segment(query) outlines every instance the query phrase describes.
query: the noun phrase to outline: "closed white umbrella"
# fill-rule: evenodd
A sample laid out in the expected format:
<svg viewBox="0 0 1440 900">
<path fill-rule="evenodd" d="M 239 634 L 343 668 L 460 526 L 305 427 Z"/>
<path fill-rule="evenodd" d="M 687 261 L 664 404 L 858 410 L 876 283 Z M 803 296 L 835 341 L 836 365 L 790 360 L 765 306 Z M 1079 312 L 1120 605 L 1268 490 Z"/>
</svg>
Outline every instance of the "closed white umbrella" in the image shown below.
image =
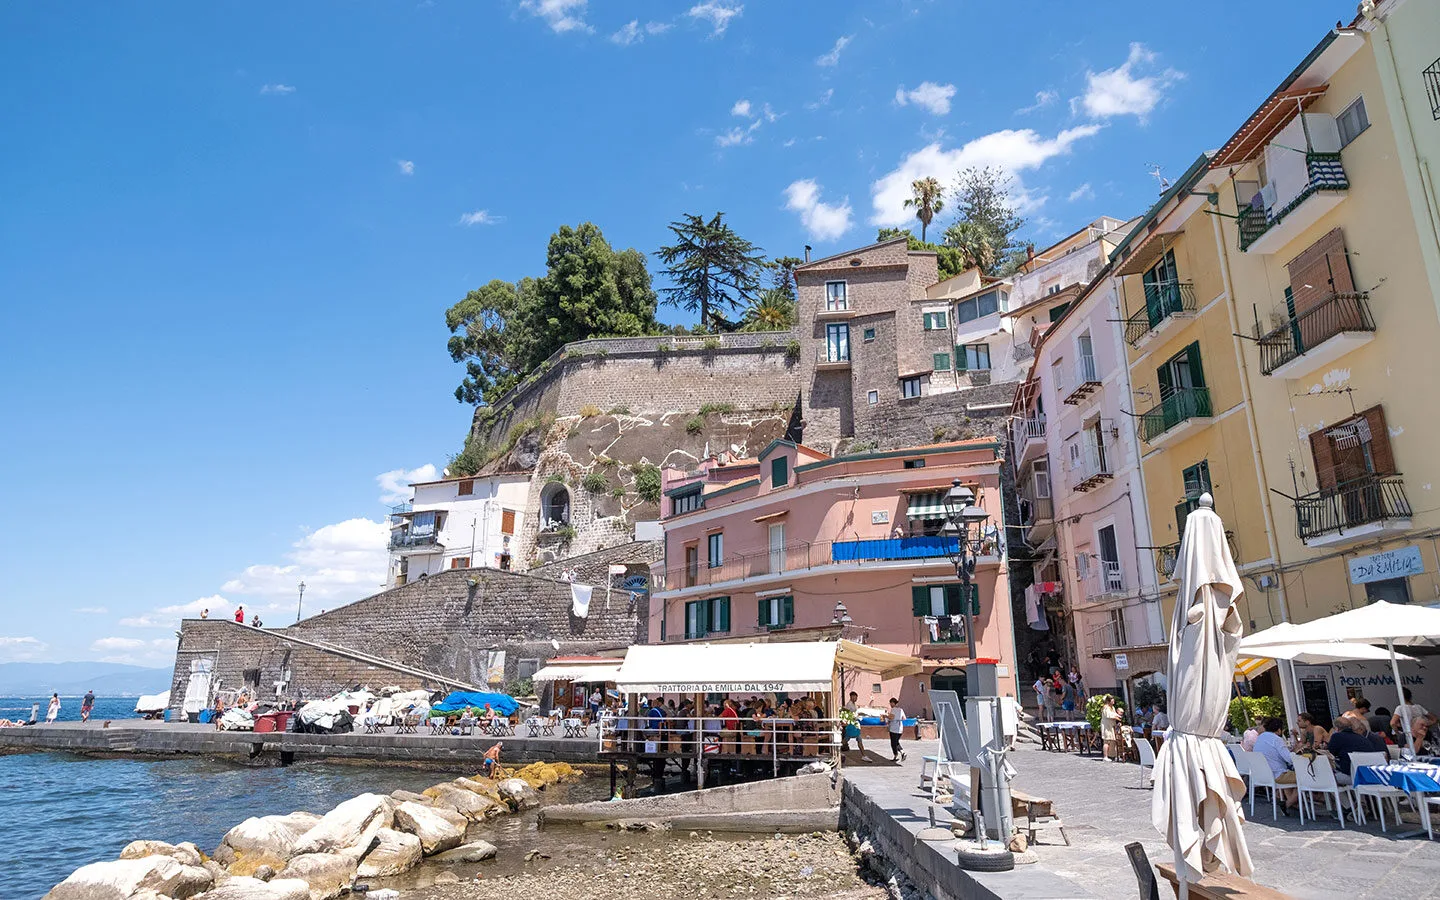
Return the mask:
<svg viewBox="0 0 1440 900">
<path fill-rule="evenodd" d="M 1234 605 L 1243 591 L 1219 518 L 1213 511 L 1213 500 L 1207 492 L 1187 519 L 1174 574 L 1180 586 L 1170 632 L 1168 702 L 1171 728 L 1156 760 L 1151 822 L 1165 836 L 1174 853 L 1182 897 L 1188 896 L 1188 883 L 1199 879 L 1205 871 L 1221 868 L 1245 877 L 1254 870 L 1242 830 L 1241 800 L 1246 789 L 1222 740 L 1242 629 L 1241 617 Z"/>
</svg>

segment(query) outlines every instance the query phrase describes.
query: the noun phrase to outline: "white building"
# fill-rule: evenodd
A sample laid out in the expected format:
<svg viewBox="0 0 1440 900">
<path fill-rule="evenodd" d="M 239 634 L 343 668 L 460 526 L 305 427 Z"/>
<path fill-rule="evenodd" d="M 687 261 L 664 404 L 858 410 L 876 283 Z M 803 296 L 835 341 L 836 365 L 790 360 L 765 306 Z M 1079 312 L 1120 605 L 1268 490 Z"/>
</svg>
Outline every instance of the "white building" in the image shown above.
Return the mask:
<svg viewBox="0 0 1440 900">
<path fill-rule="evenodd" d="M 446 569 L 480 567 L 511 569 L 512 554 L 516 553 L 529 487 L 529 474 L 525 473 L 475 477 L 464 477 L 412 484 L 413 500 L 392 509 L 388 585 L 394 587 Z"/>
</svg>

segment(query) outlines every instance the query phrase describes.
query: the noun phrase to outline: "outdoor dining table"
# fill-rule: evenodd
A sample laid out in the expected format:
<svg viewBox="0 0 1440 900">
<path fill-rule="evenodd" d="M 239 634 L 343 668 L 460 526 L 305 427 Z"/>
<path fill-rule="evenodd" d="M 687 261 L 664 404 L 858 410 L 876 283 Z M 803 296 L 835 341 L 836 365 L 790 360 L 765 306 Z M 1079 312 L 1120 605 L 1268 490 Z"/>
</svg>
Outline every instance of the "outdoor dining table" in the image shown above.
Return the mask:
<svg viewBox="0 0 1440 900">
<path fill-rule="evenodd" d="M 1074 720 L 1051 723 L 1063 736 L 1066 750 L 1076 749 L 1082 755 L 1089 755 L 1093 747 L 1092 735 L 1093 729 L 1087 720 Z"/>
<path fill-rule="evenodd" d="M 1424 829 L 1400 834 L 1396 837 L 1413 837 L 1421 834 L 1434 835 L 1428 806 L 1425 801 L 1424 794 L 1440 794 L 1440 766 L 1432 763 L 1401 761 L 1379 766 L 1357 766 L 1353 774 L 1353 784 L 1357 786 L 1371 784 L 1385 785 L 1404 791 L 1411 796 L 1412 803 L 1419 815 L 1423 816 Z"/>
</svg>

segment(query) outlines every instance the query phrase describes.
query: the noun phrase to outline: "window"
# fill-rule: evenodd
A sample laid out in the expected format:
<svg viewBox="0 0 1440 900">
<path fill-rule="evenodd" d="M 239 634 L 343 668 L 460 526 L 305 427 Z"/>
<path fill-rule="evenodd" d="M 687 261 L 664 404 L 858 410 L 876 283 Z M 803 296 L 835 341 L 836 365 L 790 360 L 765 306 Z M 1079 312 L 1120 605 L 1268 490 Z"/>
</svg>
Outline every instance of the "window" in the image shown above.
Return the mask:
<svg viewBox="0 0 1440 900">
<path fill-rule="evenodd" d="M 730 597 L 716 597 L 685 603 L 686 639 L 701 638 L 713 633 L 724 633 L 730 631 Z"/>
<path fill-rule="evenodd" d="M 975 297 L 963 300 L 956 304 L 956 313 L 957 321 L 963 324 L 994 313 L 1008 310 L 1008 292 L 997 288 Z"/>
<path fill-rule="evenodd" d="M 716 532 L 707 535 L 707 562 L 709 568 L 716 568 L 722 565 L 723 559 L 723 532 Z"/>
<path fill-rule="evenodd" d="M 693 544 L 685 547 L 685 587 L 694 587 L 698 581 L 699 559 L 699 551 L 698 546 Z"/>
<path fill-rule="evenodd" d="M 539 669 L 542 662 L 538 659 L 532 658 L 530 659 L 520 659 L 517 664 L 517 679 L 530 679 Z"/>
<path fill-rule="evenodd" d="M 1069 308 L 1071 304 L 1067 302 L 1058 305 L 1050 309 L 1048 316 L 1050 322 L 1053 323 L 1059 320 Z"/>
<path fill-rule="evenodd" d="M 466 569 L 470 568 L 470 557 L 466 556 L 461 557 L 455 557 L 451 559 L 450 568 L 453 569 Z"/>
<path fill-rule="evenodd" d="M 703 508 L 703 495 L 701 489 L 698 487 L 684 494 L 672 497 L 672 515 L 677 515 L 697 510 Z"/>
<path fill-rule="evenodd" d="M 1337 116 L 1336 121 L 1338 129 L 1341 148 L 1345 147 L 1370 126 L 1363 97 L 1358 98 Z"/>
<path fill-rule="evenodd" d="M 516 511 L 509 509 L 503 509 L 501 519 L 501 533 L 507 535 L 514 535 L 515 531 L 515 523 Z"/>
<path fill-rule="evenodd" d="M 784 486 L 788 483 L 788 458 L 782 455 L 772 459 L 771 466 L 771 474 L 772 488 L 776 488 Z"/>
<path fill-rule="evenodd" d="M 947 313 L 943 311 L 938 312 L 931 312 L 922 314 L 924 330 L 945 330 L 947 327 Z"/>
<path fill-rule="evenodd" d="M 939 372 L 950 371 L 950 355 L 947 353 L 934 353 L 932 357 L 934 371 Z"/>
<path fill-rule="evenodd" d="M 867 394 L 867 400 L 869 404 L 874 404 L 878 403 L 878 390 L 870 390 Z"/>
<path fill-rule="evenodd" d="M 834 282 L 827 282 L 825 286 L 826 292 L 826 311 L 844 311 L 848 309 L 847 286 L 846 282 L 838 281 Z"/>
<path fill-rule="evenodd" d="M 915 376 L 901 379 L 901 397 L 907 399 L 921 397 L 923 392 L 923 376 Z"/>
<path fill-rule="evenodd" d="M 1205 383 L 1198 340 L 1191 344 L 1157 368 L 1157 376 L 1162 400 L 1191 391 L 1203 391 Z M 1180 404 L 1176 410 L 1182 420 L 1194 415 L 1210 415 L 1208 401 L 1203 412 L 1192 408 L 1193 404 Z M 1170 414 L 1167 409 L 1167 422 Z"/>
<path fill-rule="evenodd" d="M 1118 647 L 1128 646 L 1125 624 L 1124 611 L 1123 607 L 1109 610 L 1110 635 L 1114 641 L 1113 646 Z"/>
<path fill-rule="evenodd" d="M 850 360 L 849 347 L 849 325 L 844 323 L 826 325 L 826 360 L 832 362 L 841 362 Z"/>
<path fill-rule="evenodd" d="M 991 366 L 990 352 L 987 343 L 974 344 L 955 347 L 957 371 L 989 370 Z"/>
<path fill-rule="evenodd" d="M 1317 484 L 1322 491 L 1340 490 L 1344 515 L 1357 520 L 1381 507 L 1381 496 L 1376 489 L 1368 490 L 1360 486 L 1374 481 L 1374 476 L 1392 475 L 1397 471 L 1382 406 L 1374 406 L 1349 419 L 1330 427 L 1316 430 L 1309 435 Z"/>
<path fill-rule="evenodd" d="M 912 585 L 912 614 L 917 617 L 932 616 L 960 616 L 966 613 L 966 594 L 969 594 L 969 612 L 973 615 L 979 615 L 979 585 L 971 584 L 967 593 L 965 584 L 945 584 L 943 585 Z"/>
<path fill-rule="evenodd" d="M 1373 602 L 1380 600 L 1396 603 L 1411 603 L 1411 597 L 1407 577 L 1401 577 L 1365 583 L 1367 602 Z"/>
<path fill-rule="evenodd" d="M 1048 466 L 1048 460 L 1042 458 L 1036 461 L 1033 466 L 1033 474 L 1034 494 L 1036 498 L 1051 498 L 1051 493 Z"/>
<path fill-rule="evenodd" d="M 904 460 L 903 465 L 904 469 L 915 469 L 924 468 L 926 465 L 926 460 L 922 458 L 917 459 L 912 459 Z"/>
<path fill-rule="evenodd" d="M 474 479 L 465 479 L 457 482 L 457 496 L 466 496 L 473 495 L 474 491 Z"/>
<path fill-rule="evenodd" d="M 758 599 L 758 612 L 757 625 L 762 628 L 781 628 L 794 624 L 794 602 L 792 596 L 779 596 Z"/>
<path fill-rule="evenodd" d="M 868 327 L 863 330 L 863 338 L 864 342 L 871 342 L 875 340 L 876 336 L 876 328 L 872 327 Z"/>
<path fill-rule="evenodd" d="M 1058 280 L 1046 286 L 1045 291 L 1046 295 L 1052 295 L 1059 292 L 1062 288 L 1060 283 Z"/>
<path fill-rule="evenodd" d="M 1189 498 L 1199 498 L 1203 493 L 1212 492 L 1210 476 L 1208 468 L 1208 460 L 1202 460 L 1196 464 L 1183 469 L 1182 474 L 1185 496 Z"/>
</svg>

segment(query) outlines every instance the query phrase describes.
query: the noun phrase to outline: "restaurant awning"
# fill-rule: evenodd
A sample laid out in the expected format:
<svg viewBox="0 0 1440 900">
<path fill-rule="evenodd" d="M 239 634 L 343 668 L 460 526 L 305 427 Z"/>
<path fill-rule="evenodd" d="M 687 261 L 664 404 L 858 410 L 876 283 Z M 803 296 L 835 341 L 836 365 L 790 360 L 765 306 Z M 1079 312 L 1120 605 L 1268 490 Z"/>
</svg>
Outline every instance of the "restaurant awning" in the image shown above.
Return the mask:
<svg viewBox="0 0 1440 900">
<path fill-rule="evenodd" d="M 607 660 L 606 662 L 590 664 L 573 662 L 548 665 L 537 671 L 532 677 L 533 682 L 567 681 L 574 683 L 601 684 L 614 681 L 620 667 L 620 660 Z"/>
<path fill-rule="evenodd" d="M 925 492 L 911 495 L 908 500 L 907 513 L 907 518 L 914 519 L 937 519 L 946 517 L 944 502 L 945 492 Z"/>
<path fill-rule="evenodd" d="M 1273 659 L 1242 656 L 1238 659 L 1234 674 L 1234 680 L 1251 680 L 1277 665 Z"/>
<path fill-rule="evenodd" d="M 630 648 L 614 680 L 620 691 L 642 693 L 753 693 L 830 691 L 837 667 L 842 666 L 874 673 L 885 679 L 921 672 L 919 659 L 843 640 L 834 642 L 813 642 L 716 644 L 637 645 Z"/>
</svg>

